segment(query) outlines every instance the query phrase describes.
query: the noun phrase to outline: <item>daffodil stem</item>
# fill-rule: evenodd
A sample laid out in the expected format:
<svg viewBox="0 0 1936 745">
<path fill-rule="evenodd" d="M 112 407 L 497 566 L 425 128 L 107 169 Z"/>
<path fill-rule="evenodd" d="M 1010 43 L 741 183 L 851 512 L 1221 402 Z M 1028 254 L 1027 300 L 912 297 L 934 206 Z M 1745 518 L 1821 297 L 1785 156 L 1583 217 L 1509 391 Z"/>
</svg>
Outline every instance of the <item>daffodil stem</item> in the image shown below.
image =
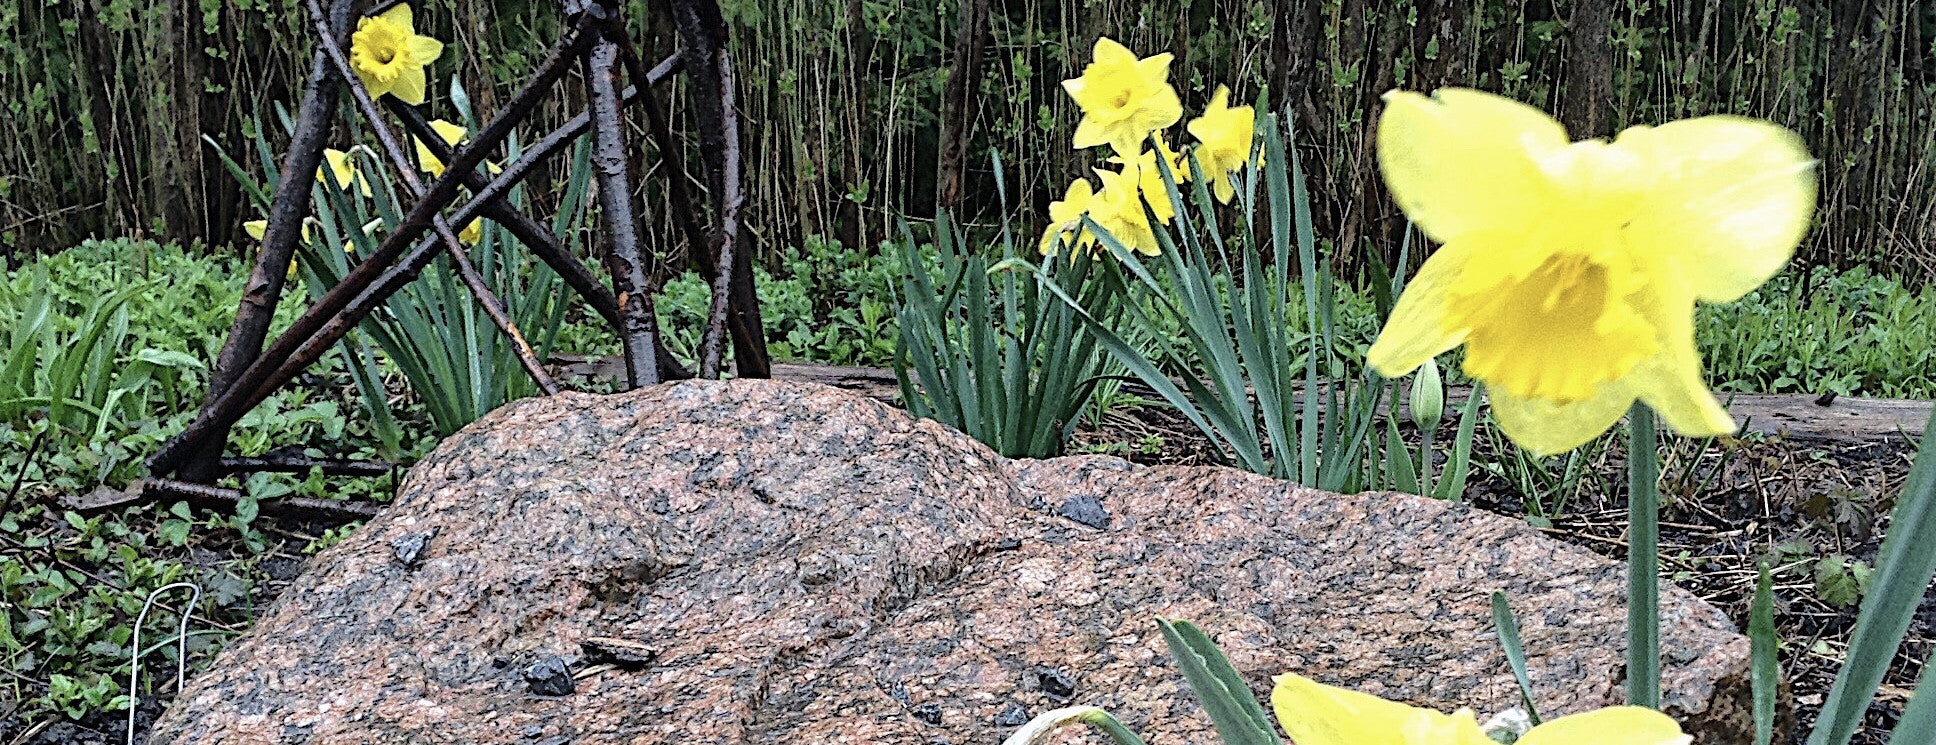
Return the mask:
<svg viewBox="0 0 1936 745">
<path fill-rule="evenodd" d="M 1434 428 L 1422 428 L 1419 449 L 1419 457 L 1420 463 L 1419 472 L 1420 476 L 1419 480 L 1420 496 L 1434 497 L 1433 472 L 1434 468 L 1433 457 Z"/>
<path fill-rule="evenodd" d="M 1658 598 L 1658 436 L 1654 412 L 1644 404 L 1636 403 L 1629 413 L 1630 434 L 1628 460 L 1629 512 L 1629 562 L 1627 680 L 1629 704 L 1658 709 L 1660 696 L 1660 668 Z"/>
<path fill-rule="evenodd" d="M 1118 745 L 1146 745 L 1145 741 L 1107 712 L 1100 709 L 1083 716 L 1080 720 L 1101 730 L 1106 734 Z"/>
</svg>

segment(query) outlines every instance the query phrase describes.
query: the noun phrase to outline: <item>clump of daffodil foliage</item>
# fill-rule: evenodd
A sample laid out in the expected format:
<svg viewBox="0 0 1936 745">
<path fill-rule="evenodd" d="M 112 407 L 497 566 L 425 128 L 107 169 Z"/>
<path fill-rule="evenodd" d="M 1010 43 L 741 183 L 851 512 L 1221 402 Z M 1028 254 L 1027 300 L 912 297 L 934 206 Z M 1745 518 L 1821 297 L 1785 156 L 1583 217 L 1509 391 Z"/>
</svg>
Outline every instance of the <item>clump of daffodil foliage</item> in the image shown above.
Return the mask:
<svg viewBox="0 0 1936 745">
<path fill-rule="evenodd" d="M 1094 169 L 1100 190 L 1086 178 L 1076 179 L 1049 209 L 1050 219 L 1038 245 L 1043 255 L 1055 254 L 1062 245 L 1095 251 L 1098 238 L 1082 223 L 1085 216 L 1127 247 L 1145 255 L 1158 255 L 1159 245 L 1150 217 L 1165 226 L 1176 214 L 1162 175 L 1165 168 L 1179 184 L 1189 181 L 1191 174 L 1183 153 L 1171 148 L 1163 132 L 1182 120 L 1183 110 L 1177 93 L 1167 80 L 1172 56 L 1166 53 L 1140 59 L 1124 46 L 1104 36 L 1095 43 L 1093 60 L 1079 77 L 1063 81 L 1063 87 L 1084 114 L 1073 135 L 1074 148 L 1108 147 L 1114 169 Z M 1250 106 L 1229 107 L 1229 89 L 1220 86 L 1204 112 L 1185 127 L 1196 141 L 1189 150 L 1220 201 L 1227 204 L 1235 196 L 1234 177 L 1249 161 L 1253 143 L 1254 113 Z"/>
</svg>

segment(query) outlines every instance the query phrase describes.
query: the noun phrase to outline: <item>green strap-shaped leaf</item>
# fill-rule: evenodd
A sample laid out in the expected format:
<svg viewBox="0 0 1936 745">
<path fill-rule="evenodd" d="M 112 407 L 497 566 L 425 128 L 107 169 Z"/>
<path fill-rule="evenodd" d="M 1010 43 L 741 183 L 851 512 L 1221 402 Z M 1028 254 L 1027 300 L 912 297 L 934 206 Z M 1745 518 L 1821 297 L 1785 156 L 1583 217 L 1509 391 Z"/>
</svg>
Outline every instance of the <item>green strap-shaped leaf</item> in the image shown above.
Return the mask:
<svg viewBox="0 0 1936 745">
<path fill-rule="evenodd" d="M 1282 745 L 1273 725 L 1243 679 L 1213 642 L 1193 622 L 1158 619 L 1158 624 L 1180 668 L 1226 745 Z"/>
<path fill-rule="evenodd" d="M 1755 594 L 1752 603 L 1748 632 L 1751 642 L 1751 691 L 1754 705 L 1755 745 L 1768 745 L 1772 742 L 1777 692 L 1779 687 L 1778 642 L 1774 626 L 1771 576 L 1767 564 L 1762 564 L 1759 568 Z"/>
<path fill-rule="evenodd" d="M 1491 595 L 1491 607 L 1493 619 L 1502 647 L 1519 688 L 1521 699 L 1531 723 L 1537 725 L 1542 721 L 1534 702 L 1526 661 L 1518 625 L 1509 605 L 1507 595 L 1502 591 L 1494 591 Z"/>
</svg>

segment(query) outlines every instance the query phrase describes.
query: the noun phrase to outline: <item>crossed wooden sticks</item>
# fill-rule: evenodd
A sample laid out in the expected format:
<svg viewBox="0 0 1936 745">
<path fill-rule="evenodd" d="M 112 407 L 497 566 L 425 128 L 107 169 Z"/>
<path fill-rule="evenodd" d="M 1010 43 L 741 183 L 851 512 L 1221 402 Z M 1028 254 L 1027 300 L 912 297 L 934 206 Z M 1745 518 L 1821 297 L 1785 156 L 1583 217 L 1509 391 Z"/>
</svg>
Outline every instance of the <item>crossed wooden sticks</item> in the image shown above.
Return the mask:
<svg viewBox="0 0 1936 745">
<path fill-rule="evenodd" d="M 209 393 L 196 418 L 149 459 L 145 492 L 211 505 L 231 503 L 240 495 L 210 485 L 222 474 L 322 466 L 326 473 L 372 473 L 386 466 L 294 457 L 223 458 L 229 433 L 238 420 L 313 363 L 443 253 L 480 306 L 507 338 L 523 367 L 546 396 L 559 389 L 471 262 L 453 228 L 482 216 L 501 225 L 542 260 L 618 332 L 624 352 L 627 387 L 693 376 L 666 350 L 653 309 L 654 291 L 641 248 L 641 203 L 633 198 L 636 177 L 627 158 L 625 106 L 640 103 L 668 172 L 675 221 L 712 289 L 712 303 L 700 349 L 698 376 L 719 378 L 729 336 L 740 377 L 768 377 L 770 372 L 753 284 L 750 252 L 743 249 L 740 220 L 743 190 L 732 66 L 717 0 L 665 0 L 683 49 L 649 69 L 627 36 L 618 0 L 557 0 L 568 29 L 520 89 L 468 144 L 453 148 L 437 135 L 421 112 L 390 97 L 380 105 L 352 70 L 344 47 L 358 0 L 307 0 L 318 42 L 279 186 L 272 200 L 260 253 L 249 277 L 234 325 L 211 375 Z M 414 204 L 388 237 L 264 348 L 268 330 L 310 207 L 309 175 L 319 168 L 344 86 Z M 614 287 L 605 288 L 545 224 L 519 211 L 505 197 L 524 177 L 588 131 L 592 137 L 592 165 L 610 250 L 605 260 Z M 576 62 L 583 67 L 589 110 L 536 141 L 493 177 L 477 169 Z M 652 88 L 682 71 L 689 80 L 711 214 L 717 218 L 710 231 L 686 179 L 685 162 Z M 448 167 L 443 175 L 426 184 L 417 176 L 399 137 L 386 122 L 385 110 Z M 445 216 L 463 188 L 473 195 Z M 372 14 L 397 4 L 392 0 L 365 11 Z M 621 70 L 632 85 L 620 86 Z"/>
</svg>

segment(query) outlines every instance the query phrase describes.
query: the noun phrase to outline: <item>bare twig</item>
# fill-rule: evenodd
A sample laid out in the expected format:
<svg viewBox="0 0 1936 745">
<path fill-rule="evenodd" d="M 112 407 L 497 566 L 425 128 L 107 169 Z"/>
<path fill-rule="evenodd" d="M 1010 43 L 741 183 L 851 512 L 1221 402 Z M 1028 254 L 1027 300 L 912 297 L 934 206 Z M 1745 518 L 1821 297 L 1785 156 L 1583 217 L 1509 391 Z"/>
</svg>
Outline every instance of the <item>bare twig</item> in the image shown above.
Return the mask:
<svg viewBox="0 0 1936 745">
<path fill-rule="evenodd" d="M 36 433 L 29 446 L 24 458 L 4 499 L 0 501 L 0 516 L 10 509 L 15 498 L 24 484 L 25 476 L 37 458 L 40 450 L 46 438 L 46 429 Z"/>
<path fill-rule="evenodd" d="M 282 497 L 258 502 L 259 513 L 263 515 L 341 521 L 369 520 L 378 513 L 379 506 L 373 503 L 318 499 L 299 497 Z M 233 512 L 245 495 L 237 490 L 160 478 L 149 478 L 143 484 L 144 495 L 177 497 L 196 507 L 218 511 Z"/>
<path fill-rule="evenodd" d="M 263 472 L 305 474 L 312 469 L 320 469 L 323 474 L 331 476 L 378 477 L 390 474 L 395 468 L 394 464 L 381 461 L 364 461 L 308 457 L 300 455 L 271 455 L 257 458 L 237 457 L 225 457 L 219 461 L 218 472 L 225 475 L 229 474 Z"/>
<path fill-rule="evenodd" d="M 658 146 L 661 158 L 667 168 L 669 193 L 672 201 L 672 217 L 686 238 L 689 253 L 697 258 L 695 262 L 709 283 L 717 273 L 709 255 L 711 241 L 700 221 L 704 211 L 693 195 L 690 186 L 691 176 L 682 153 L 681 143 L 674 137 L 666 114 L 656 97 L 648 90 L 641 97 L 651 135 Z M 628 75 L 635 85 L 651 85 L 658 70 L 646 71 L 643 59 L 627 37 L 619 36 L 617 40 Z M 676 55 L 667 61 L 683 59 Z"/>
<path fill-rule="evenodd" d="M 122 592 L 129 592 L 128 587 L 60 558 L 49 546 L 33 546 L 0 532 L 0 540 L 19 550 L 30 551 L 40 554 L 49 561 L 63 568 L 77 573 L 101 585 Z M 156 604 L 171 613 L 181 612 L 164 604 Z"/>
<path fill-rule="evenodd" d="M 602 204 L 601 216 L 612 247 L 606 260 L 618 296 L 621 320 L 621 344 L 625 355 L 627 388 L 636 388 L 657 383 L 662 379 L 657 363 L 650 284 L 643 267 L 639 232 L 624 144 L 625 127 L 616 82 L 617 45 L 607 38 L 601 38 L 584 61 L 593 142 L 592 165 Z"/>
<path fill-rule="evenodd" d="M 721 85 L 721 105 L 724 112 L 726 153 L 723 207 L 720 220 L 719 265 L 723 267 L 737 267 L 736 244 L 739 232 L 739 215 L 743 202 L 740 149 L 733 70 L 729 53 L 722 47 L 715 52 Z M 712 284 L 712 304 L 702 344 L 701 378 L 719 379 L 727 318 L 738 271 L 719 271 Z"/>
<path fill-rule="evenodd" d="M 716 0 L 673 0 L 665 6 L 684 44 L 680 53 L 685 57 L 691 98 L 707 186 L 712 194 L 714 211 L 724 225 L 731 211 L 735 223 L 741 185 L 738 117 L 731 87 L 731 60 L 725 49 L 726 28 Z M 738 377 L 762 378 L 771 376 L 771 363 L 767 353 L 752 276 L 751 251 L 735 250 L 728 264 L 717 251 L 707 256 L 718 273 L 732 275 L 727 285 L 734 330 L 734 363 Z M 721 250 L 738 237 L 715 236 Z"/>
</svg>

